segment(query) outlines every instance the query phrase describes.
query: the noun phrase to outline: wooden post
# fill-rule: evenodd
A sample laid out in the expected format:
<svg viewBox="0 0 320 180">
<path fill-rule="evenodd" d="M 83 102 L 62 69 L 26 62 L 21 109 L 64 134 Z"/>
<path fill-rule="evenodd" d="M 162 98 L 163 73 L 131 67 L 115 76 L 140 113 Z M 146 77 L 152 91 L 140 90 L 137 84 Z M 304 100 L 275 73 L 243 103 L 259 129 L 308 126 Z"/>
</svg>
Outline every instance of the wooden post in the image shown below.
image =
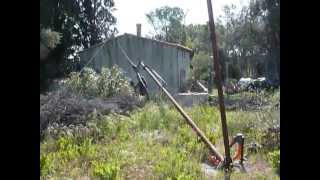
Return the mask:
<svg viewBox="0 0 320 180">
<path fill-rule="evenodd" d="M 214 73 L 213 63 L 212 65 L 213 60 L 213 56 L 210 56 L 210 60 L 208 65 L 209 67 L 209 75 L 208 88 L 208 92 L 209 94 L 212 93 L 213 87 L 213 83 L 214 75 L 213 71 Z M 207 23 L 208 32 L 210 32 L 210 25 L 208 20 L 207 22 L 206 25 Z"/>
<path fill-rule="evenodd" d="M 227 126 L 225 109 L 224 102 L 223 92 L 222 88 L 221 71 L 221 65 L 219 61 L 218 48 L 216 40 L 215 26 L 214 21 L 211 0 L 207 0 L 208 11 L 210 28 L 210 34 L 212 45 L 213 53 L 213 57 L 216 82 L 217 87 L 218 91 L 218 95 L 220 110 L 221 119 L 223 136 L 224 141 L 225 155 L 225 169 L 228 170 L 230 169 L 230 165 L 232 162 L 230 155 L 230 150 L 229 143 Z"/>
<path fill-rule="evenodd" d="M 213 70 L 213 66 L 212 62 L 213 60 L 213 56 L 210 56 L 210 60 L 208 65 L 209 67 L 209 75 L 208 88 L 208 92 L 209 94 L 212 93 L 213 87 L 213 77 L 214 79 Z"/>
</svg>

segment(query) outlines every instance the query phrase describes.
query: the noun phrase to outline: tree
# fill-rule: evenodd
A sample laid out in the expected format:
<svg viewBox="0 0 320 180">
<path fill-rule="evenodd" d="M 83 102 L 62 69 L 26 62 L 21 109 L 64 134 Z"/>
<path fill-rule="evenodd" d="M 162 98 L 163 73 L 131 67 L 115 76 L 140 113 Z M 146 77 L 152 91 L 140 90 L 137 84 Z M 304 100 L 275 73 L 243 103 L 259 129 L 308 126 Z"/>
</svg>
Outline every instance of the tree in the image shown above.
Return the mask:
<svg viewBox="0 0 320 180">
<path fill-rule="evenodd" d="M 53 49 L 51 51 L 47 59 L 40 62 L 40 77 L 42 80 L 40 83 L 40 91 L 47 89 L 46 81 L 47 81 L 53 78 L 62 77 L 74 70 L 80 67 L 79 60 L 76 55 L 79 50 L 89 47 L 113 36 L 117 31 L 115 27 L 116 19 L 112 14 L 114 10 L 114 0 L 40 0 L 40 30 L 49 28 L 56 32 L 60 33 L 62 37 L 59 44 Z"/>
<path fill-rule="evenodd" d="M 240 12 L 236 12 L 236 7 L 233 5 L 224 7 L 224 16 L 218 18 L 216 25 L 217 41 L 220 48 L 219 52 L 221 63 L 223 76 L 227 75 L 224 73 L 226 66 L 225 62 L 228 61 L 229 66 L 228 77 L 238 79 L 244 76 L 254 77 L 265 76 L 276 83 L 279 82 L 280 62 L 280 16 L 279 12 L 280 4 L 280 0 L 252 0 L 248 6 L 242 8 Z M 206 76 L 198 76 L 199 72 L 205 72 L 209 69 L 201 65 L 204 60 L 203 56 L 209 57 L 212 55 L 209 34 L 207 25 L 188 25 L 186 28 L 187 38 L 186 45 L 195 49 L 195 53 L 193 65 L 198 67 L 194 67 L 196 76 L 201 79 Z"/>
<path fill-rule="evenodd" d="M 260 5 L 261 10 L 264 14 L 263 19 L 265 23 L 266 28 L 265 29 L 267 40 L 266 46 L 268 50 L 268 59 L 266 65 L 267 73 L 267 77 L 274 82 L 275 85 L 278 85 L 280 81 L 280 0 L 261 0 L 261 2 L 257 5 Z"/>
<path fill-rule="evenodd" d="M 206 54 L 210 54 L 212 50 L 211 47 L 211 43 L 208 29 L 208 25 L 197 24 L 195 25 L 191 24 L 185 27 L 185 29 L 187 38 L 186 39 L 186 46 L 191 48 L 195 50 L 196 53 L 202 51 L 208 53 Z"/>
<path fill-rule="evenodd" d="M 178 7 L 174 7 L 164 6 L 165 7 L 158 8 L 151 12 L 147 14 L 146 15 L 148 22 L 153 26 L 155 33 L 154 38 L 160 40 L 164 40 L 169 42 L 178 43 L 184 45 L 185 45 L 186 41 L 186 34 L 184 28 L 183 22 L 185 18 L 185 15 L 184 10 Z"/>
<path fill-rule="evenodd" d="M 209 79 L 209 68 L 208 68 L 211 63 L 211 59 L 209 55 L 205 52 L 203 51 L 201 51 L 194 55 L 194 56 L 191 63 L 193 68 L 193 78 L 197 80 L 203 80 L 208 81 Z"/>
<path fill-rule="evenodd" d="M 279 12 L 280 2 L 276 0 L 252 0 L 248 7 L 243 7 L 239 13 L 235 13 L 235 6 L 228 6 L 224 7 L 224 16 L 225 24 L 221 28 L 217 28 L 217 34 L 219 34 L 224 42 L 222 45 L 224 51 L 231 63 L 231 71 L 239 69 L 241 76 L 261 76 L 263 75 L 268 77 L 268 79 L 277 81 L 279 78 L 279 66 L 280 58 L 279 54 L 280 48 L 279 34 L 280 26 Z"/>
<path fill-rule="evenodd" d="M 193 57 L 192 64 L 194 68 L 193 71 L 195 79 L 199 79 L 213 82 L 213 80 L 210 76 L 210 71 L 213 71 L 212 66 L 213 60 L 209 57 L 213 55 L 212 52 L 211 41 L 209 31 L 208 24 L 197 24 L 195 25 L 191 24 L 186 27 L 187 41 L 186 43 L 187 47 L 193 48 L 195 52 L 195 56 Z M 222 78 L 226 77 L 226 73 L 224 68 L 226 67 L 225 63 L 228 59 L 224 50 L 225 42 L 225 33 L 226 29 L 222 23 L 219 19 L 216 24 L 217 42 L 219 45 L 219 50 L 220 60 L 222 68 Z"/>
<path fill-rule="evenodd" d="M 50 29 L 42 29 L 40 33 L 40 61 L 43 60 L 45 60 L 50 52 L 52 50 L 60 43 L 61 37 L 60 33 L 53 31 Z"/>
</svg>

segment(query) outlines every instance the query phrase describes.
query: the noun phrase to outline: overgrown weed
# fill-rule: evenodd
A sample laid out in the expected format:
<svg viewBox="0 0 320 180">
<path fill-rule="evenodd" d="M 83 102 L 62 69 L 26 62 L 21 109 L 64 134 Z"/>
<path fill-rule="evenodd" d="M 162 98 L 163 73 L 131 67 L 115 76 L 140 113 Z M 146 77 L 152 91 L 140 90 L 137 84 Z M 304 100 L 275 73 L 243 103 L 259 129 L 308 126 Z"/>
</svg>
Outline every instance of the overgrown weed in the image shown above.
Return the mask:
<svg viewBox="0 0 320 180">
<path fill-rule="evenodd" d="M 149 102 L 141 109 L 136 109 L 128 116 L 113 114 L 89 121 L 88 123 L 97 128 L 96 135 L 80 136 L 73 132 L 72 135 L 61 135 L 58 139 L 50 138 L 45 139 L 41 144 L 41 178 L 52 177 L 69 177 L 76 178 L 86 174 L 93 178 L 108 179 L 206 179 L 200 168 L 200 165 L 206 157 L 208 151 L 204 144 L 199 140 L 195 134 L 176 110 L 172 106 L 165 103 Z M 237 111 L 227 111 L 227 118 L 230 137 L 241 131 L 246 137 L 246 144 L 253 142 L 261 143 L 268 127 L 278 122 L 278 112 L 273 110 L 265 111 Z M 218 108 L 208 106 L 207 104 L 190 108 L 186 108 L 187 113 L 191 116 L 200 129 L 208 136 L 212 143 L 218 145 L 217 142 L 222 137 L 220 117 Z M 239 179 L 271 179 L 278 176 L 274 174 L 257 173 L 248 174 L 234 173 L 233 177 Z M 270 166 L 273 162 L 277 162 L 277 155 L 270 156 Z M 64 169 L 75 169 L 71 172 Z M 269 151 L 260 153 L 267 154 Z M 274 168 L 278 168 L 274 163 Z"/>
</svg>

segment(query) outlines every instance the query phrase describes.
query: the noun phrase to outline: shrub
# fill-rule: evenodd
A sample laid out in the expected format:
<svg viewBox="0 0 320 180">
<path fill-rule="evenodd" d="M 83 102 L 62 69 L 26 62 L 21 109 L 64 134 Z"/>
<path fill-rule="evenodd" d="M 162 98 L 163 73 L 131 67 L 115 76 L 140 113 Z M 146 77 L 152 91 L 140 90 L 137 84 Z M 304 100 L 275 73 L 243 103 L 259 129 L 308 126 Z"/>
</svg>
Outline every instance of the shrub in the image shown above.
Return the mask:
<svg viewBox="0 0 320 180">
<path fill-rule="evenodd" d="M 71 160 L 73 160 L 79 156 L 80 155 L 78 149 L 78 148 L 73 139 L 69 137 L 60 137 L 57 142 L 57 154 L 62 164 L 63 164 Z"/>
<path fill-rule="evenodd" d="M 67 88 L 77 93 L 86 97 L 101 97 L 106 98 L 117 95 L 132 95 L 133 90 L 129 83 L 127 78 L 125 77 L 120 68 L 114 66 L 110 69 L 106 68 L 102 68 L 101 73 L 97 74 L 93 69 L 89 68 L 84 68 L 82 73 L 75 72 L 71 73 L 70 77 L 66 80 L 65 84 Z"/>
<path fill-rule="evenodd" d="M 78 149 L 80 156 L 82 156 L 86 158 L 90 158 L 95 156 L 97 153 L 96 148 L 94 147 L 96 147 L 92 142 L 92 138 L 85 138 L 82 142 L 78 148 Z"/>
<path fill-rule="evenodd" d="M 193 180 L 194 178 L 190 175 L 180 174 L 177 178 L 177 180 Z"/>
<path fill-rule="evenodd" d="M 104 117 L 98 124 L 98 128 L 100 128 L 103 135 L 104 136 L 113 139 L 117 137 L 120 140 L 126 140 L 130 137 L 129 128 L 128 118 L 124 117 L 126 116 L 116 115 L 111 115 Z"/>
<path fill-rule="evenodd" d="M 209 76 L 209 72 L 210 58 L 209 54 L 206 54 L 206 53 L 202 51 L 197 54 L 195 54 L 191 63 L 192 63 L 193 69 L 193 74 L 194 78 L 198 80 L 200 79 L 204 80 L 208 80 Z"/>
<path fill-rule="evenodd" d="M 187 152 L 182 152 L 176 149 L 168 148 L 164 148 L 159 151 L 159 155 L 158 157 L 160 158 L 154 168 L 154 171 L 157 176 L 161 179 L 194 179 L 199 178 L 198 176 L 200 173 L 200 168 L 197 164 L 191 163 L 190 162 L 190 157 Z"/>
<path fill-rule="evenodd" d="M 272 167 L 276 169 L 279 174 L 280 172 L 280 150 L 274 150 L 276 151 L 269 152 L 268 155 L 269 162 L 271 163 Z"/>
<path fill-rule="evenodd" d="M 46 128 L 52 124 L 55 123 L 66 125 L 75 124 L 84 124 L 90 117 L 88 116 L 94 112 L 98 115 L 104 115 L 113 112 L 124 114 L 138 106 L 143 106 L 144 100 L 132 94 L 133 90 L 125 76 L 118 67 L 115 66 L 110 69 L 103 68 L 101 74 L 98 74 L 93 70 L 89 68 L 85 68 L 82 73 L 74 72 L 70 74 L 70 77 L 58 84 L 58 89 L 45 95 L 40 95 L 40 133 L 41 139 L 44 137 Z"/>
<path fill-rule="evenodd" d="M 264 135 L 262 137 L 262 144 L 265 150 L 269 150 L 270 151 L 281 148 L 280 147 L 280 126 L 278 125 L 272 125 L 272 126 L 268 128 L 268 129 L 264 131 Z"/>
<path fill-rule="evenodd" d="M 131 94 L 133 91 L 132 87 L 130 86 L 129 82 L 122 72 L 117 66 L 114 66 L 110 69 L 106 68 L 102 68 L 101 75 L 98 77 L 97 82 L 97 88 L 99 96 L 103 97 L 107 97 L 111 96 L 115 94 L 126 95 Z"/>
<path fill-rule="evenodd" d="M 102 178 L 100 179 L 111 180 L 119 179 L 119 176 L 120 166 L 115 163 L 106 163 L 95 161 L 93 161 L 93 174 L 97 177 Z"/>
<path fill-rule="evenodd" d="M 40 33 L 40 37 L 44 44 L 48 47 L 52 49 L 53 49 L 59 44 L 62 37 L 61 33 L 56 32 L 51 30 L 52 29 L 42 29 Z"/>
<path fill-rule="evenodd" d="M 182 117 L 173 107 L 168 105 L 149 102 L 144 108 L 136 110 L 128 116 L 121 115 L 112 113 L 106 116 L 86 122 L 92 135 L 85 132 L 82 136 L 77 129 L 71 132 L 72 136 L 62 136 L 58 141 L 41 143 L 41 153 L 45 153 L 48 157 L 41 155 L 41 159 L 42 163 L 41 168 L 42 178 L 67 176 L 75 179 L 84 175 L 94 179 L 205 179 L 204 174 L 201 170 L 200 164 L 207 160 L 209 152 L 208 148 L 199 139 Z M 227 111 L 228 128 L 230 137 L 240 132 L 245 135 L 245 147 L 249 147 L 246 145 L 254 140 L 261 144 L 261 138 L 271 126 L 279 121 L 279 112 L 270 111 Z M 222 148 L 222 135 L 219 108 L 203 105 L 185 109 L 197 125 L 218 149 Z M 232 174 L 233 179 L 277 179 L 278 175 L 274 172 L 270 172 L 268 168 L 264 168 L 262 173 L 260 170 L 261 164 L 258 163 L 259 170 L 250 172 L 246 174 L 238 173 Z M 273 163 L 275 168 L 280 164 L 279 156 L 270 154 L 268 160 Z M 250 159 L 257 157 L 253 154 L 247 162 L 254 162 Z M 256 163 L 262 160 L 265 162 L 265 155 L 262 159 L 255 160 Z M 267 167 L 264 162 L 262 167 Z M 265 153 L 262 150 L 257 153 Z M 231 154 L 235 154 L 232 150 Z"/>
<path fill-rule="evenodd" d="M 67 88 L 81 95 L 88 97 L 96 96 L 97 94 L 96 90 L 97 88 L 97 82 L 96 84 L 97 78 L 98 78 L 96 73 L 93 69 L 89 68 L 84 68 L 82 74 L 81 74 L 77 72 L 72 72 L 70 76 L 66 81 L 65 83 Z"/>
<path fill-rule="evenodd" d="M 47 153 L 49 154 L 41 154 L 40 157 L 40 172 L 41 176 L 45 176 L 49 174 L 52 170 L 53 166 L 53 160 L 54 158 L 52 153 Z"/>
</svg>

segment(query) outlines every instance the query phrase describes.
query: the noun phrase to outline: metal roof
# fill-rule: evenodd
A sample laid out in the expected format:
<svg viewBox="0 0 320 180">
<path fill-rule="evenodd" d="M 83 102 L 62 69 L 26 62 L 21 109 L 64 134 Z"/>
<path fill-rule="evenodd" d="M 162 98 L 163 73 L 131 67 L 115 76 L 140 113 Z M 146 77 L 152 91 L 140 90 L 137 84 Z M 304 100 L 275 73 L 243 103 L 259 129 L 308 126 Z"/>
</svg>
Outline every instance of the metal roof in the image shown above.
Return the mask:
<svg viewBox="0 0 320 180">
<path fill-rule="evenodd" d="M 143 39 L 155 42 L 161 44 L 169 46 L 178 48 L 189 52 L 193 55 L 194 51 L 191 49 L 187 47 L 183 46 L 179 44 L 167 42 L 153 39 L 143 37 L 139 37 L 135 35 L 126 33 L 123 34 L 113 38 L 111 38 L 103 42 L 96 44 L 92 46 L 87 49 L 85 49 L 79 52 L 81 55 L 81 53 L 89 50 L 93 48 L 98 47 L 104 44 L 112 41 L 125 36 L 129 36 L 141 39 Z"/>
</svg>

